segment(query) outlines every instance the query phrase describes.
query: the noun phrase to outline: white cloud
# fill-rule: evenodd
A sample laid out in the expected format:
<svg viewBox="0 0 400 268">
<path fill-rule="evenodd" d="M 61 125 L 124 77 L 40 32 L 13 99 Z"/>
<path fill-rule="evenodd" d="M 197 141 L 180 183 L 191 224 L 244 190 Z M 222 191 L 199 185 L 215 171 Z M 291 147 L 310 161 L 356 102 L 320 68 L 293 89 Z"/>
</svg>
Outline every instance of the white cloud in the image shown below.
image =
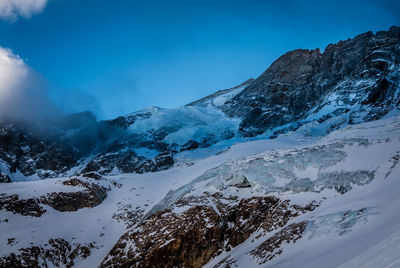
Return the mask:
<svg viewBox="0 0 400 268">
<path fill-rule="evenodd" d="M 47 0 L 0 0 L 0 19 L 6 20 L 15 21 L 18 17 L 29 18 L 36 13 L 40 13 L 44 8 L 47 3 Z"/>
<path fill-rule="evenodd" d="M 0 119 L 7 118 L 21 120 L 21 119 L 30 120 L 51 116 L 55 111 L 54 105 L 48 96 L 47 88 L 41 77 L 32 69 L 17 55 L 13 54 L 11 50 L 0 47 Z"/>
<path fill-rule="evenodd" d="M 10 49 L 5 49 L 0 47 L 0 100 L 6 98 L 12 93 L 11 89 L 15 89 L 19 87 L 22 82 L 27 78 L 29 70 L 28 66 L 24 62 L 19 56 L 13 54 Z"/>
</svg>

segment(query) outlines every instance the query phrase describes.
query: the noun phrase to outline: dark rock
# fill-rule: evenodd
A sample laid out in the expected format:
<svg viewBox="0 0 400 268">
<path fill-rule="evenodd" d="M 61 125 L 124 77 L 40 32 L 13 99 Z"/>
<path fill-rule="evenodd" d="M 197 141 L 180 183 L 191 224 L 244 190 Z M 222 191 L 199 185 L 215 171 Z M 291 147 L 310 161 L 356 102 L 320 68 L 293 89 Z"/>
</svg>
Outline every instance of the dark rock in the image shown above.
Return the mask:
<svg viewBox="0 0 400 268">
<path fill-rule="evenodd" d="M 230 116 L 243 117 L 239 130 L 243 136 L 254 136 L 262 133 L 269 129 L 304 119 L 309 111 L 319 105 L 328 94 L 335 92 L 339 95 L 344 94 L 343 102 L 347 99 L 350 93 L 357 93 L 358 100 L 365 105 L 383 105 L 389 107 L 398 106 L 398 101 L 394 100 L 394 93 L 399 85 L 399 78 L 395 71 L 400 67 L 400 42 L 399 27 L 393 27 L 388 31 L 377 32 L 375 35 L 371 32 L 359 35 L 352 39 L 328 45 L 323 54 L 318 50 L 308 50 L 300 49 L 288 52 L 275 61 L 262 75 L 255 80 L 240 93 L 228 102 L 221 108 Z M 351 81 L 362 81 L 370 81 L 370 85 L 362 86 L 353 85 L 347 90 L 345 84 Z M 363 96 L 369 96 L 363 101 Z M 351 106 L 354 101 L 348 104 Z"/>
<path fill-rule="evenodd" d="M 283 226 L 291 219 L 306 211 L 313 210 L 315 206 L 300 207 L 291 206 L 288 201 L 283 201 L 273 197 L 256 197 L 242 200 L 234 206 L 226 205 L 227 201 L 221 202 L 222 196 L 217 194 L 212 196 L 183 199 L 177 202 L 175 206 L 191 206 L 185 212 L 178 214 L 172 213 L 170 209 L 158 212 L 152 215 L 122 236 L 103 262 L 100 267 L 201 267 L 224 250 L 228 251 L 247 239 L 256 231 L 261 229 L 265 232 L 269 232 Z M 209 203 L 210 198 L 216 204 L 218 211 L 205 203 Z"/>
<path fill-rule="evenodd" d="M 39 138 L 23 126 L 19 126 L 12 123 L 4 123 L 0 125 L 0 158 L 8 164 L 11 172 L 16 172 L 17 168 L 24 176 L 30 176 L 36 174 L 40 177 L 45 178 L 51 176 L 56 176 L 62 174 L 77 165 L 77 161 L 81 156 L 81 154 L 71 147 L 63 144 L 53 142 L 49 140 Z"/>
<path fill-rule="evenodd" d="M 250 254 L 258 259 L 258 264 L 263 264 L 271 260 L 275 257 L 283 252 L 282 248 L 282 244 L 285 243 L 287 244 L 296 242 L 297 240 L 301 238 L 305 230 L 307 225 L 307 221 L 302 221 L 302 222 L 290 224 L 290 225 L 284 228 L 265 241 L 259 246 L 254 250 L 251 251 Z"/>
<path fill-rule="evenodd" d="M 10 183 L 11 181 L 10 177 L 6 174 L 4 174 L 0 172 L 0 183 Z"/>
<path fill-rule="evenodd" d="M 50 206 L 54 209 L 62 212 L 71 211 L 76 211 L 79 209 L 89 207 L 93 207 L 97 206 L 103 202 L 107 197 L 107 189 L 94 183 L 89 184 L 80 180 L 76 178 L 74 178 L 63 182 L 64 185 L 77 186 L 81 186 L 87 189 L 85 191 L 71 192 L 65 192 L 51 193 L 45 196 L 41 196 L 40 201 L 42 203 Z"/>
<path fill-rule="evenodd" d="M 66 192 L 50 193 L 45 196 L 41 196 L 37 198 L 19 199 L 19 195 L 10 195 L 0 194 L 0 210 L 3 209 L 24 216 L 40 217 L 47 211 L 40 205 L 43 204 L 48 205 L 54 209 L 62 212 L 69 211 L 75 211 L 82 208 L 89 207 L 94 207 L 102 203 L 107 197 L 107 193 L 108 189 L 93 183 L 84 182 L 76 178 L 74 178 L 63 182 L 64 185 L 75 186 L 80 186 L 86 188 L 84 191 L 72 192 Z"/>
<path fill-rule="evenodd" d="M 95 196 L 97 195 L 92 195 L 87 192 L 69 192 L 67 193 L 61 192 L 57 193 L 53 193 L 49 194 L 45 197 L 42 197 L 41 200 L 42 203 L 50 206 L 56 210 L 63 212 L 70 211 L 76 211 L 79 209 L 87 207 L 94 207 L 98 205 L 103 201 Z"/>
<path fill-rule="evenodd" d="M 152 159 L 147 159 L 143 156 L 139 156 L 133 151 L 129 150 L 120 152 L 112 153 L 101 154 L 87 164 L 87 166 L 81 171 L 84 173 L 98 172 L 102 175 L 106 175 L 111 173 L 116 167 L 119 172 L 126 173 L 137 173 L 154 172 L 164 170 L 169 168 L 174 165 L 173 157 L 172 153 L 168 152 L 164 152 L 159 154 Z"/>
<path fill-rule="evenodd" d="M 46 245 L 38 246 L 34 246 L 27 248 L 20 248 L 18 254 L 12 253 L 7 256 L 0 257 L 0 267 L 72 267 L 74 264 L 74 260 L 78 258 L 81 259 L 85 259 L 91 254 L 91 250 L 94 246 L 94 244 L 90 243 L 86 245 L 82 245 L 77 243 L 72 244 L 61 238 L 54 239 L 50 239 Z"/>
<path fill-rule="evenodd" d="M 99 180 L 103 177 L 102 176 L 95 172 L 88 172 L 90 173 L 86 173 L 82 174 L 83 177 L 92 178 L 98 180 Z"/>
<path fill-rule="evenodd" d="M 248 179 L 243 175 L 240 178 L 240 182 L 237 183 L 233 185 L 234 187 L 241 188 L 250 188 L 251 186 L 251 185 Z"/>
<path fill-rule="evenodd" d="M 183 145 L 182 145 L 181 149 L 182 151 L 189 150 L 193 150 L 199 148 L 199 146 L 198 142 L 193 140 L 189 140 L 188 142 Z"/>
<path fill-rule="evenodd" d="M 26 199 L 19 199 L 19 196 L 15 194 L 14 195 L 10 195 L 0 194 L 0 209 L 4 209 L 13 213 L 18 214 L 25 216 L 39 217 L 47 211 L 40 206 L 40 201 L 36 199 L 32 198 Z"/>
</svg>

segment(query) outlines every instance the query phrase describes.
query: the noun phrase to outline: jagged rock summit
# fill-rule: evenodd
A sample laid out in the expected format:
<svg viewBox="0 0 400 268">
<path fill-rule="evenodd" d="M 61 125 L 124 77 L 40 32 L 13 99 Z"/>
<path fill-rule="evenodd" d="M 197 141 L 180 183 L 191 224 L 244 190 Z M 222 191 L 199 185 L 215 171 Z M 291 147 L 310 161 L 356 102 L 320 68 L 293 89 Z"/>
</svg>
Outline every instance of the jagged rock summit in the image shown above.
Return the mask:
<svg viewBox="0 0 400 268">
<path fill-rule="evenodd" d="M 242 91 L 226 103 L 222 109 L 229 115 L 243 118 L 239 128 L 243 135 L 254 136 L 277 127 L 292 123 L 291 129 L 299 128 L 298 120 L 305 122 L 315 119 L 316 114 L 332 116 L 342 114 L 348 114 L 348 120 L 361 116 L 361 120 L 367 121 L 384 115 L 394 107 L 399 107 L 399 99 L 400 27 L 394 26 L 388 31 L 380 31 L 375 34 L 368 32 L 338 43 L 328 45 L 322 54 L 319 49 L 313 50 L 300 49 L 288 52 L 275 61 L 265 72 Z M 329 112 L 321 113 L 329 105 Z M 363 111 L 367 111 L 365 115 L 360 115 Z M 333 100 L 338 105 L 332 105 Z"/>
</svg>

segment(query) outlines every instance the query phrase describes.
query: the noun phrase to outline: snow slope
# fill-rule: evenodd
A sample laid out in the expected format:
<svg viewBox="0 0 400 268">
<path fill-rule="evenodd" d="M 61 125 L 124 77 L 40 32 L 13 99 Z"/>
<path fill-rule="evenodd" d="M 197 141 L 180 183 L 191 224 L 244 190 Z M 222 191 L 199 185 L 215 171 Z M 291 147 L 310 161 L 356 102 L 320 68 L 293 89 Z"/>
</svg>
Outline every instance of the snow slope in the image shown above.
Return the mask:
<svg viewBox="0 0 400 268">
<path fill-rule="evenodd" d="M 400 188 L 398 181 L 400 177 L 400 169 L 398 165 L 400 153 L 400 126 L 399 117 L 387 119 L 354 126 L 335 132 L 320 140 L 315 144 L 326 144 L 347 139 L 367 139 L 369 144 L 344 146 L 345 158 L 324 170 L 337 171 L 352 171 L 369 170 L 375 172 L 374 178 L 371 182 L 364 185 L 350 185 L 353 189 L 342 195 L 330 190 L 325 190 L 315 193 L 299 193 L 287 192 L 279 193 L 290 199 L 302 202 L 311 198 L 315 200 L 323 200 L 320 206 L 310 213 L 301 216 L 294 221 L 299 222 L 304 220 L 308 222 L 303 237 L 293 244 L 286 244 L 282 249 L 282 253 L 269 262 L 261 263 L 264 267 L 398 267 L 400 258 L 399 254 L 398 225 L 400 218 L 400 213 L 398 209 L 400 202 L 398 195 Z M 212 261 L 207 267 L 211 267 L 227 256 L 235 261 L 236 267 L 259 267 L 260 259 L 248 254 L 269 236 L 250 242 L 249 240 L 235 248 L 231 252 L 222 254 Z M 303 172 L 302 175 L 315 176 L 313 173 Z"/>
<path fill-rule="evenodd" d="M 398 164 L 400 155 L 400 115 L 391 115 L 384 119 L 352 126 L 333 132 L 325 137 L 306 137 L 300 133 L 292 132 L 271 140 L 258 140 L 235 144 L 221 154 L 195 160 L 189 164 L 178 165 L 166 171 L 142 174 L 123 174 L 96 180 L 78 177 L 82 180 L 109 188 L 108 197 L 99 205 L 68 212 L 58 211 L 47 205 L 40 204 L 47 211 L 40 217 L 25 216 L 5 209 L 0 210 L 0 257 L 21 254 L 21 249 L 36 246 L 40 248 L 52 248 L 48 240 L 60 238 L 72 245 L 92 245 L 89 256 L 74 258 L 74 267 L 95 267 L 99 265 L 124 233 L 138 227 L 144 216 L 172 206 L 176 214 L 183 213 L 187 208 L 174 208 L 175 203 L 185 197 L 201 196 L 206 192 L 219 192 L 225 196 L 236 195 L 242 199 L 257 196 L 275 196 L 301 206 L 313 201 L 319 204 L 317 208 L 292 219 L 287 224 L 270 232 L 259 230 L 239 245 L 213 258 L 205 267 L 231 262 L 231 267 L 337 267 L 396 267 L 400 264 L 397 252 L 400 247 L 398 227 L 400 199 L 398 195 L 400 188 L 400 168 Z M 81 191 L 83 187 L 63 185 L 69 178 L 62 178 L 2 184 L 0 197 L 16 194 L 20 199 L 37 198 L 52 193 Z M 280 248 L 282 252 L 265 263 L 263 257 L 252 254 L 263 242 L 289 225 L 306 220 L 307 226 L 302 236 L 294 243 L 283 243 Z M 233 187 L 240 179 L 243 174 L 252 186 L 242 189 Z M 43 257 L 41 263 L 63 266 L 62 261 L 52 261 Z M 214 210 L 219 209 L 210 203 Z"/>
</svg>

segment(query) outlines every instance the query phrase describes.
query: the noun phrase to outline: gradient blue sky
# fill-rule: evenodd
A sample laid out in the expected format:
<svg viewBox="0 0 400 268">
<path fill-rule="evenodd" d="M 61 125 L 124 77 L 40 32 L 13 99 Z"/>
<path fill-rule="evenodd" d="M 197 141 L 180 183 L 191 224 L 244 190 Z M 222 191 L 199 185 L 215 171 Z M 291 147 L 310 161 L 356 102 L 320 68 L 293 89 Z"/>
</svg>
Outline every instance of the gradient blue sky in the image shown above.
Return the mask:
<svg viewBox="0 0 400 268">
<path fill-rule="evenodd" d="M 323 1 L 233 1 L 208 0 L 195 1 L 64 0 L 50 0 L 42 12 L 27 19 L 21 19 L 14 22 L 0 21 L 0 46 L 10 48 L 46 79 L 51 86 L 50 96 L 60 105 L 71 111 L 92 110 L 101 118 L 109 118 L 153 105 L 164 107 L 172 107 L 182 105 L 220 89 L 232 87 L 252 77 L 256 78 L 281 54 L 297 48 L 325 48 L 328 44 L 352 37 L 363 32 L 388 29 L 392 25 L 400 25 L 400 1 L 353 1 L 349 0 Z"/>
</svg>

